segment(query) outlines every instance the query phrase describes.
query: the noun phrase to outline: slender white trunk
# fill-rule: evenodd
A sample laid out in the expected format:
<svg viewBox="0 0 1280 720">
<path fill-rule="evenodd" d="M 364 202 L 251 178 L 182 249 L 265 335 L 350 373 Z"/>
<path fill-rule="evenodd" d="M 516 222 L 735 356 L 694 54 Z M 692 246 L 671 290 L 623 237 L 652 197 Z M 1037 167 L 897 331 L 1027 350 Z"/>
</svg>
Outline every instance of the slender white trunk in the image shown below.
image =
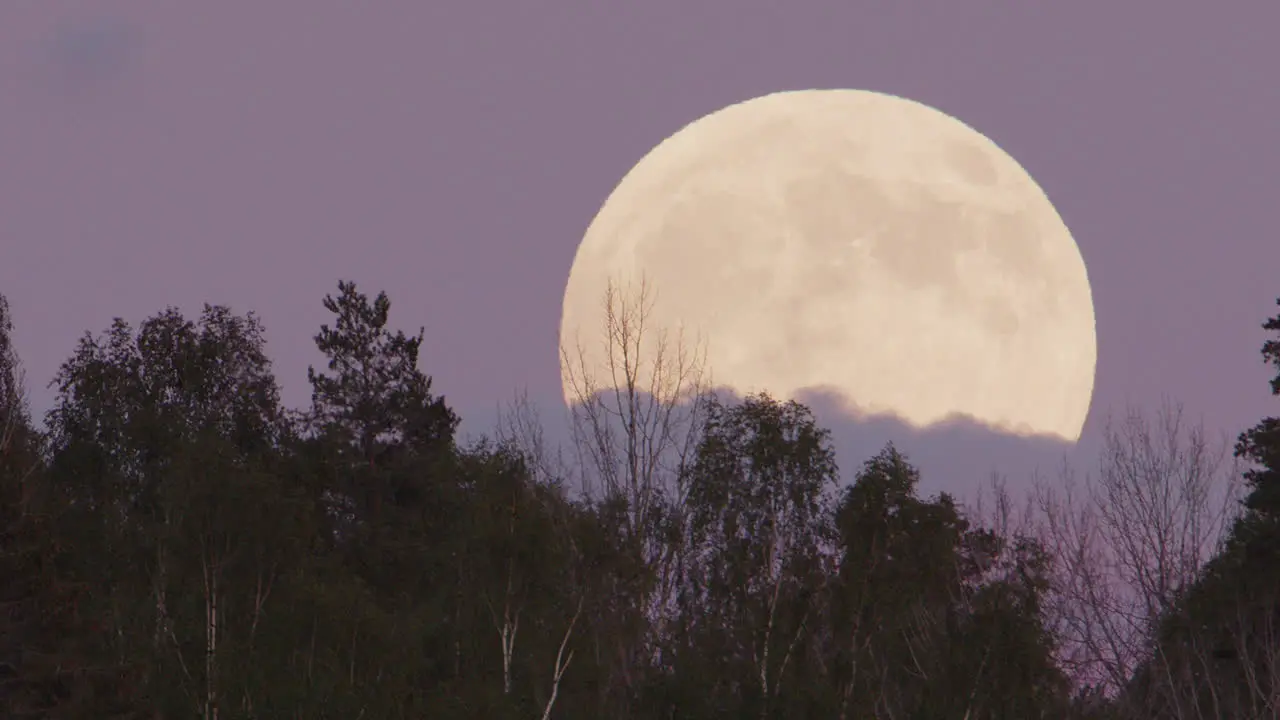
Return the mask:
<svg viewBox="0 0 1280 720">
<path fill-rule="evenodd" d="M 783 568 L 780 563 L 779 552 L 780 539 L 778 533 L 775 529 L 769 546 L 768 561 L 768 571 L 775 574 L 773 591 L 769 601 L 767 622 L 762 650 L 760 654 L 759 669 L 759 675 L 761 694 L 761 718 L 767 717 L 770 697 L 769 668 L 770 647 L 772 642 L 783 576 Z"/>
<path fill-rule="evenodd" d="M 257 579 L 254 602 L 254 610 L 249 633 L 249 649 L 252 654 L 256 630 L 260 621 L 265 603 L 269 596 L 274 582 L 275 570 L 274 564 L 271 570 L 267 572 L 265 586 L 262 572 L 260 572 Z"/>
<path fill-rule="evenodd" d="M 518 608 L 513 615 L 511 608 L 510 599 L 504 604 L 504 615 L 500 635 L 503 657 L 503 690 L 505 695 L 509 695 L 511 691 L 511 670 L 514 645 L 518 631 L 520 612 Z"/>
<path fill-rule="evenodd" d="M 518 605 L 513 609 L 514 583 L 514 568 L 513 561 L 509 560 L 507 565 L 506 582 L 502 618 L 498 618 L 492 602 L 486 595 L 485 602 L 489 609 L 492 620 L 499 636 L 502 658 L 503 693 L 508 696 L 511 691 L 511 672 L 513 661 L 514 645 L 518 632 L 521 609 Z"/>
<path fill-rule="evenodd" d="M 275 564 L 267 571 L 264 584 L 264 573 L 260 571 L 257 577 L 254 599 L 254 607 L 249 632 L 245 662 L 249 663 L 251 673 L 254 659 L 254 645 L 256 637 L 256 631 L 263 613 L 263 608 L 270 594 L 275 575 Z M 242 700 L 243 707 L 252 717 L 253 709 L 253 701 L 246 686 Z"/>
<path fill-rule="evenodd" d="M 573 657 L 573 653 L 571 649 L 566 657 L 565 652 L 566 647 L 582 608 L 582 601 L 580 600 L 574 615 L 562 639 L 553 668 L 553 682 L 550 696 L 544 710 L 541 720 L 549 720 L 553 707 L 558 695 L 559 684 Z"/>
<path fill-rule="evenodd" d="M 207 560 L 204 564 L 204 573 L 206 596 L 206 689 L 205 716 L 208 720 L 217 720 L 218 708 L 216 669 L 216 649 L 218 633 L 217 570 Z"/>
<path fill-rule="evenodd" d="M 163 551 L 161 547 L 157 552 L 157 571 L 153 581 L 153 590 L 156 614 L 155 635 L 153 641 L 158 652 L 161 635 L 168 637 L 172 644 L 184 676 L 193 686 L 186 689 L 192 693 L 198 692 L 194 685 L 194 680 L 187 664 L 179 641 L 168 613 L 166 600 L 167 596 L 166 590 L 167 576 Z"/>
</svg>

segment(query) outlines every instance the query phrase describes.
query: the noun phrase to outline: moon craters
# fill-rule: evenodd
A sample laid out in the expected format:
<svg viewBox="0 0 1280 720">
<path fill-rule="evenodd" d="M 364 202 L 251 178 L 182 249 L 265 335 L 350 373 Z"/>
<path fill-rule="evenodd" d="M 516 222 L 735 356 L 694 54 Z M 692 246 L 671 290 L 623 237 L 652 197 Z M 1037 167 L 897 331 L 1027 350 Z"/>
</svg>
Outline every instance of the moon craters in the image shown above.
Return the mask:
<svg viewBox="0 0 1280 720">
<path fill-rule="evenodd" d="M 1076 439 L 1090 404 L 1096 358 L 1093 304 L 1082 256 L 1047 197 L 1018 163 L 971 127 L 919 103 L 876 93 L 840 90 L 780 93 L 734 105 L 695 121 L 654 149 L 623 180 L 591 224 L 570 272 L 561 331 L 562 342 L 602 326 L 601 290 L 606 279 L 645 277 L 656 292 L 654 325 L 694 333 L 704 342 L 713 380 L 741 392 L 769 390 L 782 397 L 819 387 L 836 390 L 854 407 L 926 426 L 958 413 L 1009 431 L 1046 433 Z"/>
<path fill-rule="evenodd" d="M 1000 174 L 989 154 L 972 142 L 962 141 L 952 141 L 943 148 L 943 159 L 961 181 L 984 187 L 994 186 L 999 182 Z"/>
</svg>

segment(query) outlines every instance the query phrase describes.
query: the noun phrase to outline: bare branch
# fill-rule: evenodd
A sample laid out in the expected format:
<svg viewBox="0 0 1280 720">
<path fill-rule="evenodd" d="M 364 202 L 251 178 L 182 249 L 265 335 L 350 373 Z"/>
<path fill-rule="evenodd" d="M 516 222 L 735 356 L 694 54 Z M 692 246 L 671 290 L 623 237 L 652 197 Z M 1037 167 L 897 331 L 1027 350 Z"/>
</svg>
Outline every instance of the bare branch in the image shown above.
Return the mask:
<svg viewBox="0 0 1280 720">
<path fill-rule="evenodd" d="M 622 285 L 610 280 L 602 299 L 602 326 L 597 343 L 584 344 L 581 337 L 562 338 L 561 354 L 562 371 L 570 402 L 570 424 L 584 494 L 590 499 L 620 502 L 625 509 L 620 535 L 646 571 L 634 608 L 659 632 L 675 609 L 675 567 L 680 549 L 670 541 L 683 535 L 684 472 L 699 439 L 708 397 L 703 349 L 686 345 L 682 328 L 658 326 L 655 321 L 656 291 L 645 279 L 634 285 Z M 629 649 L 639 656 L 640 648 Z"/>
<path fill-rule="evenodd" d="M 1132 408 L 1121 420 L 1107 422 L 1097 475 L 1078 482 L 1070 468 L 1065 466 L 1055 488 L 1039 482 L 1036 491 L 1040 539 L 1055 558 L 1054 585 L 1047 602 L 1060 649 L 1060 663 L 1074 674 L 1077 684 L 1094 686 L 1113 695 L 1152 654 L 1157 623 L 1197 578 L 1199 571 L 1221 543 L 1232 520 L 1239 491 L 1237 467 L 1228 454 L 1226 440 L 1212 441 L 1201 426 L 1191 426 L 1179 405 L 1166 403 L 1152 420 Z"/>
</svg>

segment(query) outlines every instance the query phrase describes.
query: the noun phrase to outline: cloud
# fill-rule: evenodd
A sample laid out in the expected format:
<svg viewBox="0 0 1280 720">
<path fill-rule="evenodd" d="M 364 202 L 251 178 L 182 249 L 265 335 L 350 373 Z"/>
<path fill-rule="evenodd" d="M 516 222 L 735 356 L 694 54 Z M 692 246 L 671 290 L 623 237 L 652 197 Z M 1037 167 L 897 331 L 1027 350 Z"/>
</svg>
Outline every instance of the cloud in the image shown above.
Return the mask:
<svg viewBox="0 0 1280 720">
<path fill-rule="evenodd" d="M 930 496 L 944 490 L 963 503 L 975 502 L 980 494 L 989 492 L 993 476 L 999 476 L 1015 499 L 1023 499 L 1035 481 L 1051 484 L 1060 479 L 1066 463 L 1079 474 L 1089 472 L 1097 461 L 1097 446 L 1089 436 L 1076 445 L 1047 436 L 1023 436 L 998 431 L 978 422 L 961 417 L 926 428 L 919 428 L 899 419 L 885 416 L 853 416 L 835 394 L 807 393 L 797 399 L 811 409 L 819 426 L 829 429 L 843 484 L 852 482 L 865 462 L 891 442 L 921 472 L 920 495 Z M 557 396 L 528 398 L 542 426 L 544 439 L 553 455 L 557 447 L 566 453 L 565 459 L 573 460 L 572 439 L 563 404 Z M 486 412 L 463 412 L 463 437 L 472 440 L 492 434 L 499 415 L 496 407 Z M 734 404 L 742 399 L 734 392 L 719 387 L 716 394 L 723 403 Z"/>
<path fill-rule="evenodd" d="M 115 17 L 90 17 L 67 22 L 57 26 L 45 44 L 46 60 L 49 73 L 48 80 L 57 91 L 73 94 L 100 91 L 119 81 L 129 69 L 141 44 L 141 35 L 137 28 L 123 19 Z"/>
<path fill-rule="evenodd" d="M 1009 489 L 1019 495 L 1031 487 L 1033 477 L 1049 483 L 1057 479 L 1066 461 L 1080 471 L 1088 469 L 1093 451 L 1087 439 L 1078 445 L 1047 436 L 1024 436 L 998 431 L 976 421 L 958 416 L 951 420 L 925 428 L 919 428 L 896 418 L 884 416 L 851 416 L 836 395 L 810 394 L 799 400 L 812 409 L 819 424 L 829 429 L 844 478 L 848 481 L 855 477 L 864 462 L 891 441 L 921 472 L 921 489 L 924 495 L 944 490 L 963 500 L 972 500 L 997 475 L 1007 481 Z"/>
</svg>

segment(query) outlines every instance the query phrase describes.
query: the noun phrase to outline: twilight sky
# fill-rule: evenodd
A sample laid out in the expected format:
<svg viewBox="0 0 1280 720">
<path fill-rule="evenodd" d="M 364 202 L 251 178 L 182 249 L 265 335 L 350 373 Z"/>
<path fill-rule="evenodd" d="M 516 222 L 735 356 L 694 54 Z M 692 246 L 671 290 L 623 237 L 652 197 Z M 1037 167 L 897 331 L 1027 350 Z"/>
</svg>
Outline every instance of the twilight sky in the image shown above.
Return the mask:
<svg viewBox="0 0 1280 720">
<path fill-rule="evenodd" d="M 891 92 L 940 108 L 994 139 L 1036 178 L 1073 232 L 1088 267 L 1097 315 L 1099 363 L 1087 438 L 1127 402 L 1154 407 L 1165 394 L 1230 436 L 1274 409 L 1257 349 L 1280 287 L 1280 192 L 1278 4 L 1192 1 L 1014 3 L 985 0 L 894 3 L 653 0 L 642 2 L 431 2 L 377 5 L 323 0 L 287 4 L 229 0 L 201 4 L 43 1 L 0 8 L 0 291 L 10 299 L 36 410 L 46 410 L 52 396 L 44 387 L 84 330 L 99 332 L 118 314 L 135 323 L 171 304 L 193 315 L 205 300 L 261 314 L 288 404 L 307 401 L 306 366 L 320 361 L 310 338 L 328 317 L 319 300 L 343 277 L 391 293 L 395 326 L 428 329 L 422 364 L 474 433 L 485 430 L 497 405 L 523 386 L 539 401 L 558 402 L 557 333 L 561 299 L 575 249 L 594 213 L 623 174 L 653 146 L 685 124 L 728 104 L 780 90 L 839 86 Z"/>
</svg>

